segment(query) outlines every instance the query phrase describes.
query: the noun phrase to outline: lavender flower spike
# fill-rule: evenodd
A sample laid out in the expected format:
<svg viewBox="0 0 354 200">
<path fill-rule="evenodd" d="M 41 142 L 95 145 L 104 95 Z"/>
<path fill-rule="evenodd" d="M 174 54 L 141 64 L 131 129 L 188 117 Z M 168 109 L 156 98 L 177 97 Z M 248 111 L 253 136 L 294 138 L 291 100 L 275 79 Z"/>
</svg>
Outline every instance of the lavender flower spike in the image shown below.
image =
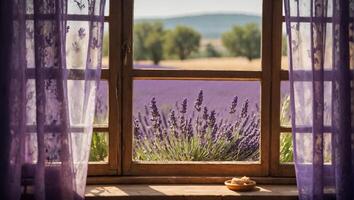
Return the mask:
<svg viewBox="0 0 354 200">
<path fill-rule="evenodd" d="M 204 107 L 203 118 L 205 121 L 208 119 L 209 115 L 208 116 L 208 111 L 207 107 Z"/>
<path fill-rule="evenodd" d="M 155 129 L 159 129 L 160 127 L 161 122 L 160 115 L 158 111 L 158 109 L 156 103 L 155 97 L 153 98 L 152 98 L 150 106 L 151 114 L 151 119 L 150 119 L 152 123 L 153 128 Z"/>
<path fill-rule="evenodd" d="M 248 109 L 249 101 L 247 98 L 242 108 L 241 115 L 242 118 L 245 118 L 246 117 L 248 113 Z"/>
<path fill-rule="evenodd" d="M 194 104 L 195 109 L 199 112 L 201 111 L 201 106 L 203 102 L 203 90 L 199 90 L 201 91 L 199 92 L 197 100 L 195 102 L 195 106 Z"/>
<path fill-rule="evenodd" d="M 208 121 L 208 125 L 210 128 L 214 127 L 214 126 L 216 122 L 216 116 L 215 118 L 216 113 L 214 109 L 213 111 L 211 111 Z"/>
<path fill-rule="evenodd" d="M 238 97 L 236 96 L 235 96 L 231 105 L 229 113 L 232 114 L 236 112 L 236 109 L 238 101 Z"/>
<path fill-rule="evenodd" d="M 180 113 L 185 114 L 187 111 L 187 99 L 184 99 L 181 106 L 182 106 L 181 111 L 180 109 Z"/>
<path fill-rule="evenodd" d="M 172 109 L 169 115 L 168 123 L 171 129 L 172 128 L 176 128 L 177 126 L 177 120 L 175 115 L 175 111 L 173 110 Z"/>
</svg>

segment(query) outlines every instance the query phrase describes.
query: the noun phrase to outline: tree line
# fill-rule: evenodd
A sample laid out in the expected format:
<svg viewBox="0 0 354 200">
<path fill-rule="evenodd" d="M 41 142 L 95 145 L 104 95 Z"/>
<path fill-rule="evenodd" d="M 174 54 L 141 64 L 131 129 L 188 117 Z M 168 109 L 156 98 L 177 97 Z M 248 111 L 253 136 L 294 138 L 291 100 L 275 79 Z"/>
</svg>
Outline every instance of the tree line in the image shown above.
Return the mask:
<svg viewBox="0 0 354 200">
<path fill-rule="evenodd" d="M 223 53 L 218 51 L 210 42 L 206 46 L 202 56 L 199 51 L 202 35 L 197 31 L 190 27 L 181 25 L 176 26 L 174 29 L 165 29 L 161 22 L 142 22 L 134 25 L 134 37 L 133 52 L 134 60 L 150 60 L 157 66 L 162 59 L 175 59 L 184 60 L 190 58 L 191 56 L 198 57 L 219 57 L 223 56 Z M 261 56 L 261 31 L 258 25 L 253 23 L 242 25 L 237 25 L 233 27 L 228 31 L 222 34 L 221 40 L 223 45 L 227 51 L 228 56 L 244 57 L 251 61 Z M 107 49 L 103 48 L 103 53 L 108 55 L 108 45 L 105 45 Z M 285 57 L 287 54 L 287 49 L 283 47 L 282 53 Z M 108 43 L 108 39 L 104 39 L 104 43 Z M 286 44 L 283 37 L 283 45 L 287 45 Z"/>
</svg>

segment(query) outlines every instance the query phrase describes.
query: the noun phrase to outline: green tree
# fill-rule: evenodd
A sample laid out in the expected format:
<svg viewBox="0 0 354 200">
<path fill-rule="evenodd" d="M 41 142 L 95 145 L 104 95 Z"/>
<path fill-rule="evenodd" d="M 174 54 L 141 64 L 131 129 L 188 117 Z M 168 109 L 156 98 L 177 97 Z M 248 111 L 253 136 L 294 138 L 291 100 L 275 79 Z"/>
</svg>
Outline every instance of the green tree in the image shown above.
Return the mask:
<svg viewBox="0 0 354 200">
<path fill-rule="evenodd" d="M 234 26 L 231 31 L 227 32 L 225 32 L 222 36 L 222 42 L 226 49 L 234 56 L 240 56 L 245 57 L 250 61 L 256 58 L 260 58 L 261 33 L 259 28 L 257 24 L 250 23 L 242 26 Z"/>
<path fill-rule="evenodd" d="M 134 26 L 134 46 L 133 44 L 134 52 L 134 59 L 137 60 L 141 60 L 148 59 L 153 61 L 155 65 L 158 65 L 159 63 L 163 58 L 163 45 L 164 31 L 162 23 L 158 22 L 141 22 L 143 23 L 139 23 Z"/>
<path fill-rule="evenodd" d="M 218 57 L 222 56 L 220 54 L 212 44 L 208 43 L 206 46 L 206 50 L 205 48 L 206 53 L 206 57 Z"/>
<path fill-rule="evenodd" d="M 184 60 L 188 58 L 193 52 L 198 52 L 200 44 L 201 34 L 189 27 L 185 26 L 177 26 L 175 29 L 170 31 L 166 33 L 165 48 L 166 51 L 169 55 L 173 56 L 177 56 L 180 60 Z"/>
</svg>

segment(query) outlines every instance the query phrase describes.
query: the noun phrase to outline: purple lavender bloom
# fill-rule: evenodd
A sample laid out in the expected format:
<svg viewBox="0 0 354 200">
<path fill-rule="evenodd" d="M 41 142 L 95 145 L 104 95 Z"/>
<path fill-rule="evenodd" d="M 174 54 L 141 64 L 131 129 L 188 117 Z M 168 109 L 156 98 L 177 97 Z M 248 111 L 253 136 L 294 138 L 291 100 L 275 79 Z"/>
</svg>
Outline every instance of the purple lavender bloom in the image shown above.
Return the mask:
<svg viewBox="0 0 354 200">
<path fill-rule="evenodd" d="M 144 104 L 145 114 L 147 117 L 149 114 L 149 110 L 147 106 L 145 105 Z"/>
<path fill-rule="evenodd" d="M 247 98 L 242 108 L 241 114 L 241 118 L 245 118 L 247 116 L 248 112 L 249 101 Z"/>
<path fill-rule="evenodd" d="M 230 140 L 231 142 L 233 135 L 232 136 L 233 131 L 233 128 L 232 127 L 228 129 L 224 132 L 223 136 L 224 134 L 229 142 Z"/>
<path fill-rule="evenodd" d="M 185 114 L 187 111 L 187 99 L 184 99 L 181 105 L 182 107 L 180 111 L 180 113 Z"/>
<path fill-rule="evenodd" d="M 176 128 L 177 126 L 177 120 L 175 115 L 175 111 L 173 110 L 172 109 L 169 115 L 168 122 L 168 123 L 171 129 L 172 128 Z"/>
<path fill-rule="evenodd" d="M 155 130 L 159 130 L 160 128 L 161 123 L 161 119 L 159 118 L 161 118 L 157 107 L 155 98 L 156 97 L 152 98 L 150 106 L 150 112 L 151 116 L 150 121 L 152 122 L 152 126 Z"/>
<path fill-rule="evenodd" d="M 235 96 L 231 105 L 229 113 L 232 114 L 236 112 L 236 109 L 238 101 L 238 97 L 236 96 Z"/>
<path fill-rule="evenodd" d="M 134 134 L 136 138 L 137 140 L 138 138 L 138 140 L 142 138 L 143 136 L 142 131 L 141 133 L 140 123 L 138 119 L 135 119 L 134 122 Z"/>
<path fill-rule="evenodd" d="M 200 90 L 197 100 L 196 99 L 194 107 L 199 113 L 201 110 L 201 106 L 203 102 L 203 90 Z"/>
<path fill-rule="evenodd" d="M 212 139 L 212 141 L 215 141 L 218 137 L 219 136 L 218 133 L 218 127 L 216 124 L 215 127 L 214 125 L 211 133 Z"/>
<path fill-rule="evenodd" d="M 187 134 L 188 139 L 192 138 L 193 136 L 193 132 L 192 119 L 190 119 L 188 123 L 186 132 Z"/>
<path fill-rule="evenodd" d="M 215 118 L 216 113 L 214 109 L 213 112 L 212 110 L 208 119 L 208 123 L 207 121 L 209 127 L 212 128 L 213 128 L 216 122 L 216 116 Z"/>
</svg>

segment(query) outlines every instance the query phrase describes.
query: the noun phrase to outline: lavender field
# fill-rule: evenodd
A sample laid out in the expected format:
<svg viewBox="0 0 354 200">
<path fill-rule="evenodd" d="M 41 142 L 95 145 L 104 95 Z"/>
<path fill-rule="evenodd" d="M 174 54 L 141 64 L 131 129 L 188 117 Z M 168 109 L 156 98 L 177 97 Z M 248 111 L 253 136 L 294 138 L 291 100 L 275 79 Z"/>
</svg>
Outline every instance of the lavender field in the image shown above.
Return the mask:
<svg viewBox="0 0 354 200">
<path fill-rule="evenodd" d="M 133 156 L 135 160 L 150 161 L 259 161 L 260 130 L 260 114 L 259 110 L 260 94 L 260 83 L 256 81 L 195 81 L 135 80 L 133 86 L 133 109 L 134 127 Z"/>
<path fill-rule="evenodd" d="M 260 116 L 261 94 L 259 81 L 237 81 L 165 80 L 133 80 L 133 129 L 134 139 L 133 144 L 134 160 L 151 161 L 259 161 L 260 127 Z M 95 123 L 100 126 L 108 126 L 108 87 L 107 82 L 101 82 L 98 92 L 98 101 L 96 106 Z M 108 155 L 108 135 L 103 133 L 95 133 L 92 149 L 92 161 L 106 160 Z M 281 89 L 281 119 L 282 126 L 290 126 L 289 99 L 289 82 L 282 82 Z M 281 142 L 281 162 L 288 162 L 292 160 L 292 150 L 291 135 L 282 133 Z"/>
</svg>

